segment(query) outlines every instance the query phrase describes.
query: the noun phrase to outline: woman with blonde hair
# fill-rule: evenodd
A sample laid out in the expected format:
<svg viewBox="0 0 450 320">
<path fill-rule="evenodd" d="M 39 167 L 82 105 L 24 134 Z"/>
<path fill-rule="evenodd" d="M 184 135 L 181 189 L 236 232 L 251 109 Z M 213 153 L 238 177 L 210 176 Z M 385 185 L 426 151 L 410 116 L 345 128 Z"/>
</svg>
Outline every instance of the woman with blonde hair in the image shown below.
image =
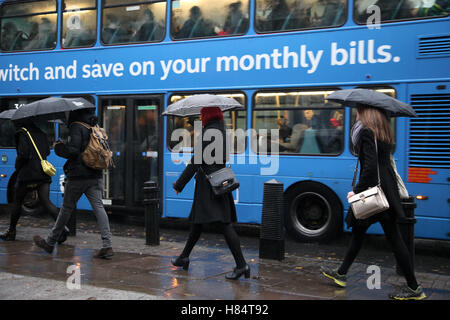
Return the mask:
<svg viewBox="0 0 450 320">
<path fill-rule="evenodd" d="M 344 260 L 338 269 L 333 269 L 322 267 L 322 274 L 342 287 L 346 287 L 346 275 L 362 246 L 366 231 L 373 223 L 380 222 L 387 239 L 392 248 L 397 263 L 406 278 L 407 286 L 399 292 L 388 295 L 391 299 L 406 300 L 412 299 L 417 300 L 424 299 L 426 296 L 422 288 L 416 281 L 411 258 L 402 238 L 397 223 L 398 219 L 404 217 L 404 214 L 398 190 L 395 172 L 390 163 L 390 159 L 394 143 L 394 137 L 388 117 L 382 110 L 364 105 L 358 105 L 356 122 L 351 131 L 351 138 L 357 152 L 361 167 L 358 183 L 347 196 L 348 198 L 378 184 L 378 177 L 377 170 L 379 170 L 381 185 L 389 203 L 389 209 L 362 220 L 357 220 L 350 208 L 345 220 L 348 226 L 352 228 L 352 234 L 350 244 L 347 250 Z"/>
</svg>

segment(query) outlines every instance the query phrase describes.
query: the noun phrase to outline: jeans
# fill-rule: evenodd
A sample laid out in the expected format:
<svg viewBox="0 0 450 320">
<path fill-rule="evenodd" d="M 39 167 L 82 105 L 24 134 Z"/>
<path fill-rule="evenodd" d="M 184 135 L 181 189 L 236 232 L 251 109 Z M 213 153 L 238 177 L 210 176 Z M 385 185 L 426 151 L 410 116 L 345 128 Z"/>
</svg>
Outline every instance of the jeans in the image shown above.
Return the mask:
<svg viewBox="0 0 450 320">
<path fill-rule="evenodd" d="M 92 207 L 97 220 L 97 223 L 101 233 L 102 245 L 103 248 L 107 248 L 111 247 L 111 235 L 108 217 L 104 208 L 102 200 L 102 192 L 103 190 L 102 179 L 82 180 L 69 180 L 67 182 L 65 187 L 63 203 L 56 222 L 47 239 L 47 243 L 52 246 L 54 246 L 62 233 L 73 212 L 76 208 L 76 204 L 83 194 L 85 194 L 89 201 Z"/>
</svg>

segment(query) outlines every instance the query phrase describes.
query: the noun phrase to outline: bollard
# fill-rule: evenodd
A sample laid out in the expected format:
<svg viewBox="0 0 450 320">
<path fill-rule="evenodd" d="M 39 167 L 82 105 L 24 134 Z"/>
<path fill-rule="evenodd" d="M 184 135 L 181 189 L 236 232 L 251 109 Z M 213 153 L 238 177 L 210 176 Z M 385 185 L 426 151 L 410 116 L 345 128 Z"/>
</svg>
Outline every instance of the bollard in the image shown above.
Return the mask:
<svg viewBox="0 0 450 320">
<path fill-rule="evenodd" d="M 397 220 L 402 238 L 408 250 L 410 257 L 412 265 L 414 271 L 415 255 L 414 232 L 414 224 L 416 223 L 416 219 L 414 217 L 414 210 L 417 206 L 414 200 L 414 197 L 410 197 L 407 199 L 402 199 L 402 206 L 405 214 L 405 218 Z M 404 275 L 397 264 L 396 271 L 398 275 Z"/>
<path fill-rule="evenodd" d="M 144 183 L 144 197 L 145 223 L 146 245 L 160 245 L 159 226 L 160 221 L 159 206 L 159 199 L 158 194 L 159 189 L 155 181 L 148 181 Z"/>
<path fill-rule="evenodd" d="M 264 183 L 264 188 L 262 214 L 260 237 L 259 257 L 267 259 L 283 260 L 285 255 L 284 224 L 284 205 L 283 184 L 275 179 L 273 179 Z"/>
</svg>

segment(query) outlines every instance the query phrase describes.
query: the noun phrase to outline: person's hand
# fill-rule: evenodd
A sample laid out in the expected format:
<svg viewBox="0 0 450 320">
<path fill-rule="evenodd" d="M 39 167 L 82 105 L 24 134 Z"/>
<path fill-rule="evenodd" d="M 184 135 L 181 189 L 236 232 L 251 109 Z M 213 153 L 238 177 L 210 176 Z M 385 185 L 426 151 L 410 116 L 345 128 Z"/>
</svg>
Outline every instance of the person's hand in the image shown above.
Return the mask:
<svg viewBox="0 0 450 320">
<path fill-rule="evenodd" d="M 350 192 L 348 192 L 347 196 L 347 200 L 348 199 L 355 195 L 356 194 L 352 191 Z"/>
<path fill-rule="evenodd" d="M 173 183 L 173 188 L 176 194 L 178 195 L 180 193 L 175 187 L 175 183 Z"/>
</svg>

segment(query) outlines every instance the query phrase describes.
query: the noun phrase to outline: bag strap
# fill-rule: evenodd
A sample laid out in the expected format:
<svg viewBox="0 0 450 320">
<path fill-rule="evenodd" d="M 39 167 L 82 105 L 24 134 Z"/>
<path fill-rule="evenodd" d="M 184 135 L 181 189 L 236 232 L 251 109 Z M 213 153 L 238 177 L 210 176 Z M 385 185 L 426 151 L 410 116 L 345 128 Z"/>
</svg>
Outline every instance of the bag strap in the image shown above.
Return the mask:
<svg viewBox="0 0 450 320">
<path fill-rule="evenodd" d="M 38 155 L 41 161 L 43 161 L 43 160 L 39 151 L 31 135 L 27 129 L 23 127 L 22 128 L 28 135 Z"/>
<path fill-rule="evenodd" d="M 378 186 L 382 185 L 381 184 L 380 173 L 379 169 L 378 156 L 378 151 L 377 142 L 376 138 L 374 138 L 376 153 L 377 168 Z M 353 177 L 352 186 L 354 189 L 356 180 L 357 175 L 359 162 L 359 158 L 358 157 L 356 164 Z"/>
<path fill-rule="evenodd" d="M 87 124 L 83 122 L 77 121 L 73 121 L 75 122 L 72 122 L 70 126 L 71 126 L 71 125 L 76 123 L 81 125 L 88 129 L 92 129 L 92 127 Z"/>
</svg>

